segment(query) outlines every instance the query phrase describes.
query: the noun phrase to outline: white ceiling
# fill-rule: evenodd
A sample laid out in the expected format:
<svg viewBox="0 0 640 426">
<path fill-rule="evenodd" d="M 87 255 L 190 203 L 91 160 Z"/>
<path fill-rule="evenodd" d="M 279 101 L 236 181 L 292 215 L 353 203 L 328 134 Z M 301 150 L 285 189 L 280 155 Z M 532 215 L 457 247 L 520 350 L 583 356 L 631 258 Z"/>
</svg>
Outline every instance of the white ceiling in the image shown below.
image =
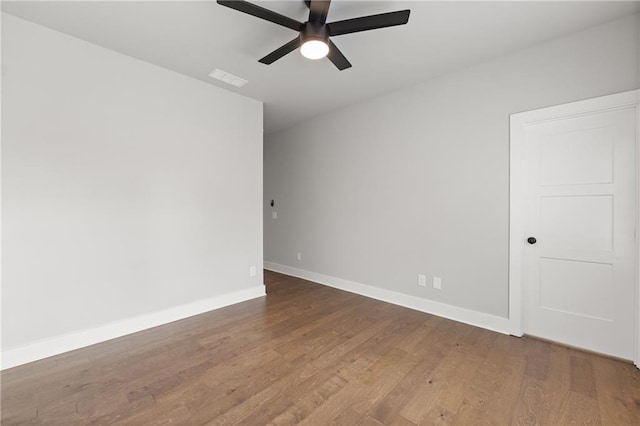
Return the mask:
<svg viewBox="0 0 640 426">
<path fill-rule="evenodd" d="M 407 25 L 336 37 L 332 39 L 354 66 L 340 73 L 327 59 L 312 61 L 304 59 L 297 50 L 269 66 L 258 63 L 258 59 L 295 37 L 293 31 L 219 5 L 214 2 L 150 2 L 89 2 L 1 2 L 3 11 L 110 49 L 265 102 L 265 133 L 284 129 L 314 116 L 433 78 L 446 73 L 626 15 L 640 11 L 638 2 L 513 2 L 349 1 L 333 0 L 327 22 L 360 16 L 410 8 L 411 16 Z M 255 1 L 260 5 L 304 22 L 309 11 L 301 0 L 291 1 Z M 248 84 L 239 89 L 211 79 L 207 76 L 216 67 L 249 80 Z"/>
</svg>

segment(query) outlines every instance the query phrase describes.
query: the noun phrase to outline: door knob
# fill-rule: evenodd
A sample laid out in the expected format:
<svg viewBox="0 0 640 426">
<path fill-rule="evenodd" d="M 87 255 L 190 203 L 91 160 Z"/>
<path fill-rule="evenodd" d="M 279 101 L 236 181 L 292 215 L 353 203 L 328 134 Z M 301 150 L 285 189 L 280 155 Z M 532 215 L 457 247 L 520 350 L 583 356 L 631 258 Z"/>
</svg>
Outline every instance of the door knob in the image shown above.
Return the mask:
<svg viewBox="0 0 640 426">
<path fill-rule="evenodd" d="M 527 240 L 528 243 L 532 245 L 536 243 L 537 241 L 535 237 L 529 237 Z"/>
</svg>

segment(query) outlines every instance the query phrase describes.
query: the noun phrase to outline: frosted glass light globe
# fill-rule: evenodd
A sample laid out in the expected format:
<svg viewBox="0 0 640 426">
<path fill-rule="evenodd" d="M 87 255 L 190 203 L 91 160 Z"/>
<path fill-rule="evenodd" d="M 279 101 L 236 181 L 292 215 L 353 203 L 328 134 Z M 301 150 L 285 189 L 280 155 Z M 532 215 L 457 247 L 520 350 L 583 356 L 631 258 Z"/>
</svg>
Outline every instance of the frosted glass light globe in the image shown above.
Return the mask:
<svg viewBox="0 0 640 426">
<path fill-rule="evenodd" d="M 307 40 L 301 47 L 301 52 L 304 57 L 314 60 L 319 59 L 324 57 L 328 54 L 329 50 L 329 46 L 324 42 L 320 40 Z"/>
</svg>

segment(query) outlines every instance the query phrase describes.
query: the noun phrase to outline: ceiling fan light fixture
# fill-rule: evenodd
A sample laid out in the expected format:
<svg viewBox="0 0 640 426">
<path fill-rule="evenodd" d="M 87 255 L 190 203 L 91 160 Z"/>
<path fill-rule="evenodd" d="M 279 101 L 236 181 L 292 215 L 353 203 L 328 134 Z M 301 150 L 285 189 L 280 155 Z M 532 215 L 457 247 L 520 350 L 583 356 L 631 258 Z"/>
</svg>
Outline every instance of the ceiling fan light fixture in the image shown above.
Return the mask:
<svg viewBox="0 0 640 426">
<path fill-rule="evenodd" d="M 308 22 L 302 25 L 300 33 L 300 38 L 301 52 L 304 57 L 310 59 L 315 60 L 323 58 L 329 53 L 329 32 L 327 26 L 317 22 Z"/>
<path fill-rule="evenodd" d="M 299 32 L 298 37 L 281 46 L 258 61 L 264 64 L 269 65 L 300 47 L 302 55 L 313 60 L 327 57 L 339 71 L 351 68 L 351 64 L 336 45 L 329 39 L 331 37 L 401 25 L 408 23 L 410 13 L 409 9 L 371 15 L 331 22 L 326 22 L 331 0 L 303 0 L 309 10 L 308 20 L 304 23 L 244 0 L 217 0 L 218 4 L 281 26 Z"/>
<path fill-rule="evenodd" d="M 304 57 L 310 59 L 315 60 L 323 58 L 329 53 L 329 46 L 325 41 L 316 39 L 311 39 L 304 42 L 301 47 L 301 52 Z"/>
</svg>

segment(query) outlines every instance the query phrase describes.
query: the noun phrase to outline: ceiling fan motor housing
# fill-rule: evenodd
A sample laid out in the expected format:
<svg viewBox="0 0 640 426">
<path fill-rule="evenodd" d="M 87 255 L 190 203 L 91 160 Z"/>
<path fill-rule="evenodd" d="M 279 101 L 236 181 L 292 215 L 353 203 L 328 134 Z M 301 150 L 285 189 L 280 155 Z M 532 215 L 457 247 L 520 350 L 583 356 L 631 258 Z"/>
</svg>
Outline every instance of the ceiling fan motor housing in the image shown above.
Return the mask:
<svg viewBox="0 0 640 426">
<path fill-rule="evenodd" d="M 316 40 L 321 41 L 328 45 L 329 41 L 329 30 L 327 25 L 309 21 L 309 22 L 304 23 L 300 31 L 300 40 L 301 44 L 311 40 Z"/>
</svg>

